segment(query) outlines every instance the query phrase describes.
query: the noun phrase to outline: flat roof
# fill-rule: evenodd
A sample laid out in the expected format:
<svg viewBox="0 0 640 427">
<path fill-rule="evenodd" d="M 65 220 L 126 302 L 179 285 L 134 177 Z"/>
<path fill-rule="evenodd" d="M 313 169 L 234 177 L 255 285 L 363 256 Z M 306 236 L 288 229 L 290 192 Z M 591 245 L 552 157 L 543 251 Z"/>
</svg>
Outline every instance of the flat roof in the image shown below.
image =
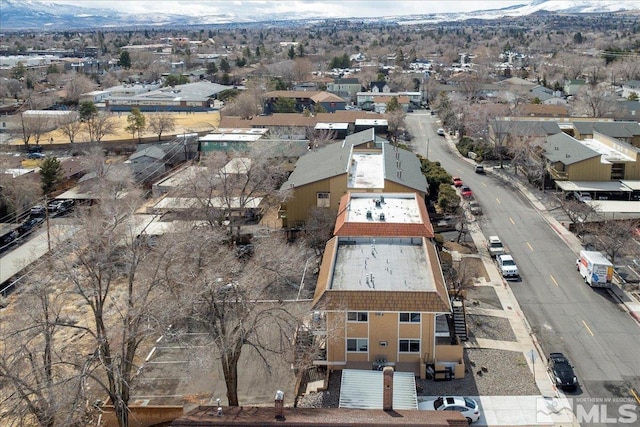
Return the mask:
<svg viewBox="0 0 640 427">
<path fill-rule="evenodd" d="M 335 129 L 344 130 L 348 130 L 349 124 L 350 123 L 326 123 L 320 122 L 315 125 L 314 129 L 319 130 L 330 130 Z"/>
<path fill-rule="evenodd" d="M 206 172 L 208 168 L 203 166 L 188 165 L 190 166 L 183 168 L 178 170 L 174 173 L 158 182 L 154 185 L 160 186 L 174 188 L 182 187 L 196 179 L 197 179 L 200 174 Z"/>
<path fill-rule="evenodd" d="M 556 181 L 557 187 L 564 191 L 602 191 L 629 192 L 633 190 L 626 184 L 629 182 L 636 182 L 640 187 L 640 181 Z"/>
<path fill-rule="evenodd" d="M 381 126 L 388 126 L 388 121 L 385 119 L 356 119 L 355 121 L 355 125 L 358 126 L 364 125 Z"/>
<path fill-rule="evenodd" d="M 254 142 L 262 138 L 262 134 L 235 133 L 230 134 L 210 134 L 200 137 L 198 141 L 202 142 Z"/>
<path fill-rule="evenodd" d="M 635 162 L 636 158 L 627 155 L 620 151 L 610 147 L 597 140 L 593 139 L 585 139 L 580 141 L 583 145 L 602 155 L 601 161 L 602 163 L 625 162 Z"/>
<path fill-rule="evenodd" d="M 627 216 L 627 218 L 634 218 L 640 216 L 640 201 L 628 201 L 606 200 L 593 200 L 584 202 L 593 208 L 596 212 L 604 214 L 609 213 L 634 214 L 632 216 Z"/>
<path fill-rule="evenodd" d="M 153 206 L 153 209 L 158 210 L 188 210 L 206 207 L 205 206 L 206 200 L 200 200 L 196 198 L 179 198 L 165 197 Z M 211 197 L 208 201 L 208 206 L 212 208 L 224 208 L 228 206 L 232 209 L 240 209 L 241 207 L 245 209 L 253 209 L 258 208 L 262 200 L 262 197 L 255 197 L 248 200 L 245 200 L 243 205 L 241 205 L 241 197 L 231 197 L 227 199 L 223 197 Z"/>
<path fill-rule="evenodd" d="M 434 279 L 422 237 L 406 238 L 339 237 L 329 290 L 368 291 L 436 291 Z"/>
<path fill-rule="evenodd" d="M 348 177 L 347 188 L 384 188 L 384 157 L 381 152 L 361 153 L 353 153 L 353 150 L 351 156 L 351 161 L 348 172 Z"/>
<path fill-rule="evenodd" d="M 619 182 L 633 191 L 640 191 L 640 181 L 622 180 Z"/>
<path fill-rule="evenodd" d="M 215 131 L 209 134 L 246 134 L 263 135 L 265 134 L 270 130 L 267 128 L 219 128 Z"/>
<path fill-rule="evenodd" d="M 347 213 L 346 222 L 380 222 L 403 223 L 423 223 L 415 193 L 386 193 L 382 194 L 360 193 L 351 193 L 349 205 L 347 208 Z M 385 216 L 381 220 L 381 215 Z"/>
</svg>

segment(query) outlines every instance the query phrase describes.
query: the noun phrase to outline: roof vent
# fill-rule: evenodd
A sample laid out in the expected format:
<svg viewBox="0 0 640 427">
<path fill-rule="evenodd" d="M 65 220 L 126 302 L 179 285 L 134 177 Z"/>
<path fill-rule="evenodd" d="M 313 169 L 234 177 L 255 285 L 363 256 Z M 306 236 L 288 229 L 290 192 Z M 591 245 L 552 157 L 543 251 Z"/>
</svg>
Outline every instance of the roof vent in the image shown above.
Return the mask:
<svg viewBox="0 0 640 427">
<path fill-rule="evenodd" d="M 383 213 L 382 212 L 379 216 L 379 220 L 381 221 L 385 221 L 385 214 Z"/>
<path fill-rule="evenodd" d="M 380 202 L 384 204 L 385 203 L 384 198 L 384 197 L 382 194 L 380 197 Z"/>
<path fill-rule="evenodd" d="M 366 214 L 366 218 L 368 219 L 372 219 L 373 217 L 372 218 L 372 213 L 371 211 L 367 211 Z"/>
<path fill-rule="evenodd" d="M 381 208 L 381 201 L 378 199 L 376 199 L 375 202 L 375 206 L 379 208 L 380 206 Z"/>
<path fill-rule="evenodd" d="M 566 155 L 566 158 L 569 158 L 570 156 L 570 155 L 568 152 Z"/>
</svg>

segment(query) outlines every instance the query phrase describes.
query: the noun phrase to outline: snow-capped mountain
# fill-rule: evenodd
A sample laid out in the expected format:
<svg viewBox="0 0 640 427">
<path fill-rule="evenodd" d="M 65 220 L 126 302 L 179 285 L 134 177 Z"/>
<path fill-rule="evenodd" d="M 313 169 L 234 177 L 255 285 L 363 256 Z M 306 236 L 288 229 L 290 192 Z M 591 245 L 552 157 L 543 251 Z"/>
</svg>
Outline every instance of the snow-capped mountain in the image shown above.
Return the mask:
<svg viewBox="0 0 640 427">
<path fill-rule="evenodd" d="M 201 13 L 195 16 L 180 12 L 174 14 L 158 13 L 125 13 L 103 8 L 92 8 L 62 4 L 53 1 L 45 2 L 30 0 L 0 0 L 0 30 L 43 29 L 56 30 L 69 29 L 125 28 L 136 27 L 232 24 L 269 23 L 292 20 L 292 14 L 295 21 L 302 21 L 328 18 L 328 16 L 315 16 L 286 12 L 255 16 L 248 14 L 242 15 L 235 10 L 220 14 L 209 14 Z M 391 16 L 370 18 L 337 16 L 333 18 L 360 20 L 371 22 L 379 21 L 399 23 L 405 25 L 474 19 L 495 19 L 507 16 L 524 16 L 538 12 L 579 14 L 584 13 L 604 13 L 628 10 L 640 10 L 640 2 L 620 0 L 534 0 L 527 3 L 503 8 L 462 13 L 446 13 L 405 16 Z"/>
</svg>

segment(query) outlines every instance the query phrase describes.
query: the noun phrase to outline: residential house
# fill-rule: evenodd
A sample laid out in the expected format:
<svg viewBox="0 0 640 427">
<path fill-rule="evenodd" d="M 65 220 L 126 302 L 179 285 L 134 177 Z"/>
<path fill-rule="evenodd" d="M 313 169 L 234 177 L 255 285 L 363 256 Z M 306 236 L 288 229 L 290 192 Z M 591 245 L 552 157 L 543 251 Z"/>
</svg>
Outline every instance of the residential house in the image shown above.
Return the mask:
<svg viewBox="0 0 640 427">
<path fill-rule="evenodd" d="M 633 93 L 637 97 L 636 100 L 640 99 L 640 80 L 630 80 L 622 83 L 622 96 L 628 99 Z"/>
<path fill-rule="evenodd" d="M 324 358 L 313 362 L 318 365 L 325 365 L 330 369 L 379 369 L 383 366 L 393 366 L 395 370 L 425 377 L 427 364 L 448 366 L 457 377 L 463 377 L 462 346 L 450 349 L 448 335 L 441 346 L 436 338 L 436 316 L 452 313 L 451 305 L 434 243 L 422 236 L 400 237 L 372 236 L 364 229 L 364 235 L 334 237 L 326 244 L 312 306 L 317 322 L 314 327 L 326 335 Z M 365 207 L 361 212 L 351 211 L 349 215 L 366 217 Z M 391 223 L 383 234 L 397 235 Z M 396 216 L 395 221 L 404 222 L 402 218 Z"/>
<path fill-rule="evenodd" d="M 347 135 L 353 133 L 356 127 L 356 121 L 361 119 L 382 120 L 383 116 L 375 113 L 355 110 L 345 111 L 340 110 L 332 113 L 317 113 L 313 115 L 306 115 L 298 113 L 279 113 L 255 116 L 249 119 L 243 119 L 237 116 L 222 116 L 219 124 L 220 128 L 264 128 L 269 129 L 269 135 L 273 138 L 299 140 L 309 138 L 309 129 L 324 129 L 335 130 L 343 138 Z"/>
<path fill-rule="evenodd" d="M 125 163 L 129 166 L 136 182 L 150 182 L 166 172 L 166 166 L 164 160 L 166 154 L 164 150 L 157 146 L 153 145 L 139 150 L 132 154 Z"/>
<path fill-rule="evenodd" d="M 409 110 L 410 106 L 410 96 L 397 93 L 393 93 L 387 92 L 383 93 L 379 92 L 358 92 L 356 95 L 356 100 L 357 106 L 364 110 L 373 111 L 384 113 L 386 109 L 386 105 L 395 97 L 402 108 L 405 112 Z M 419 95 L 421 93 L 415 92 Z"/>
<path fill-rule="evenodd" d="M 547 171 L 554 180 L 585 181 L 593 181 L 640 180 L 640 149 L 611 137 L 595 132 L 592 139 L 579 140 L 564 133 L 560 133 L 547 137 L 545 142 L 543 156 L 545 160 Z"/>
<path fill-rule="evenodd" d="M 525 104 L 520 106 L 519 111 L 520 115 L 524 116 L 547 117 L 568 117 L 569 115 L 568 107 L 561 105 L 529 104 Z"/>
<path fill-rule="evenodd" d="M 332 112 L 345 109 L 346 104 L 344 100 L 338 96 L 324 91 L 277 91 L 267 92 L 264 96 L 264 106 L 263 110 L 266 114 L 270 114 L 276 112 L 276 103 L 279 98 L 291 99 L 294 100 L 294 107 L 296 112 L 302 113 L 305 109 L 312 112 L 316 110 L 320 104 L 326 112 Z"/>
<path fill-rule="evenodd" d="M 577 139 L 581 140 L 586 139 L 592 139 L 595 133 L 599 133 L 608 136 L 635 146 L 640 148 L 640 124 L 636 121 L 613 121 L 609 120 L 605 121 L 599 120 L 588 121 L 578 120 L 572 121 L 574 133 L 573 136 Z"/>
<path fill-rule="evenodd" d="M 640 101 L 619 101 L 614 104 L 614 111 L 606 116 L 610 116 L 617 120 L 636 121 L 640 121 Z"/>
<path fill-rule="evenodd" d="M 488 132 L 489 140 L 493 145 L 507 147 L 517 140 L 521 141 L 550 136 L 561 132 L 562 131 L 556 120 L 551 121 L 545 118 L 533 118 L 529 119 L 521 117 L 500 117 L 490 121 Z"/>
<path fill-rule="evenodd" d="M 369 87 L 369 91 L 375 93 L 390 93 L 391 89 L 389 85 L 384 81 L 371 81 Z"/>
<path fill-rule="evenodd" d="M 570 79 L 565 81 L 563 90 L 566 97 L 567 96 L 572 96 L 576 94 L 580 88 L 586 84 L 586 81 L 583 79 Z"/>
<path fill-rule="evenodd" d="M 328 83 L 326 87 L 327 91 L 336 95 L 344 99 L 346 102 L 351 103 L 356 101 L 356 94 L 361 91 L 361 84 L 357 78 L 336 78 L 332 83 Z"/>
<path fill-rule="evenodd" d="M 234 427 L 269 426 L 324 427 L 381 426 L 406 427 L 464 427 L 469 425 L 461 413 L 457 411 L 431 411 L 394 409 L 390 411 L 378 409 L 316 408 L 282 407 L 280 417 L 276 411 L 277 405 L 274 400 L 274 406 L 251 407 L 247 406 L 233 407 L 199 406 L 177 419 L 171 422 L 171 427 L 213 427 L 217 426 Z M 137 410 L 134 414 L 136 420 L 144 419 Z M 157 421 L 157 417 L 149 420 Z M 383 383 L 380 379 L 379 386 Z"/>
<path fill-rule="evenodd" d="M 414 153 L 391 145 L 386 140 L 377 136 L 373 128 L 347 136 L 343 142 L 337 142 L 309 152 L 298 159 L 294 171 L 280 189 L 291 191 L 291 195 L 281 207 L 280 216 L 283 220 L 283 227 L 296 229 L 302 226 L 314 208 L 327 208 L 337 213 L 341 197 L 349 191 L 373 193 L 392 192 L 396 193 L 417 192 L 423 199 L 428 190 L 427 181 L 420 169 L 420 162 Z"/>
</svg>

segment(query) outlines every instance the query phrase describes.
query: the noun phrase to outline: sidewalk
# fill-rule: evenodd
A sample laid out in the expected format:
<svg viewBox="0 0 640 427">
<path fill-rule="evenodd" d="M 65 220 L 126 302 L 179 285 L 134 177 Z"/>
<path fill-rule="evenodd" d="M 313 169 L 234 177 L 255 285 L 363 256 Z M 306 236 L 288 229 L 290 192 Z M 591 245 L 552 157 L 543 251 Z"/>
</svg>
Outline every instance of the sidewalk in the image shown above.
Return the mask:
<svg viewBox="0 0 640 427">
<path fill-rule="evenodd" d="M 527 198 L 550 226 L 565 243 L 570 250 L 575 254 L 577 260 L 579 253 L 583 248 L 581 241 L 552 215 L 546 207 L 544 198 L 546 194 L 543 192 L 536 194 L 525 184 L 521 182 L 520 177 L 513 174 L 508 168 L 488 167 L 485 166 L 485 172 L 499 177 L 503 180 L 511 183 Z M 634 297 L 620 287 L 619 283 L 614 280 L 611 291 L 634 319 L 640 324 L 640 302 L 636 301 Z M 459 153 L 452 138 L 447 134 L 445 138 L 451 149 L 455 153 L 469 164 L 475 164 L 474 160 L 466 158 Z"/>
<path fill-rule="evenodd" d="M 513 184 L 532 204 L 539 212 L 545 220 L 556 233 L 574 253 L 577 260 L 580 252 L 583 248 L 581 241 L 552 215 L 551 215 L 541 199 L 541 196 L 534 193 L 516 177 L 510 174 L 508 170 L 496 168 L 485 168 L 488 172 L 500 177 L 500 178 Z M 616 297 L 625 307 L 628 312 L 636 321 L 640 322 L 640 304 L 634 297 L 629 294 L 614 280 L 611 290 Z"/>
</svg>

